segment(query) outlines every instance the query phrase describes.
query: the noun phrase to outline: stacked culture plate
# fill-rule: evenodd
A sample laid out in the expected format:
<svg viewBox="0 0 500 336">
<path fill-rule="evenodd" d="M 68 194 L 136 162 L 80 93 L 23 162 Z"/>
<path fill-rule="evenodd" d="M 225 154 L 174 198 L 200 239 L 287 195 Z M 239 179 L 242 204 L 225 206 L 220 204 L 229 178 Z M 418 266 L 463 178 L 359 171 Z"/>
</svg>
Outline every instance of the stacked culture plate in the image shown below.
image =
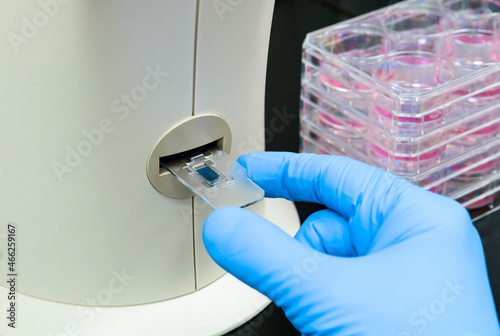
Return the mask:
<svg viewBox="0 0 500 336">
<path fill-rule="evenodd" d="M 301 151 L 348 156 L 382 168 L 434 192 L 456 199 L 469 209 L 484 208 L 493 210 L 500 187 L 500 1 L 458 0 L 409 0 L 363 16 L 310 33 L 304 42 L 301 105 Z"/>
</svg>

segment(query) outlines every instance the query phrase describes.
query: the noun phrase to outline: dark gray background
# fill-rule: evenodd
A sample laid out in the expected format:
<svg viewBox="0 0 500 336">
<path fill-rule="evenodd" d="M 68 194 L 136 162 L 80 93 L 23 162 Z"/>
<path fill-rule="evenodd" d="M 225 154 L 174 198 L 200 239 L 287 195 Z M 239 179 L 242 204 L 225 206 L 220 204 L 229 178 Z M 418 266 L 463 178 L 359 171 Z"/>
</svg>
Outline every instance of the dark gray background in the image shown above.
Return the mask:
<svg viewBox="0 0 500 336">
<path fill-rule="evenodd" d="M 301 63 L 302 44 L 306 34 L 315 30 L 388 5 L 399 1 L 375 0 L 276 0 L 269 54 L 266 89 L 266 126 L 274 116 L 276 110 L 294 115 L 282 132 L 275 132 L 268 139 L 266 146 L 267 151 L 286 151 L 297 152 L 299 148 L 299 106 Z M 500 307 L 500 211 L 475 224 L 482 236 L 491 284 L 497 304 L 497 313 Z M 300 335 L 288 321 L 281 309 L 272 304 L 254 319 L 240 328 L 226 335 L 229 336 L 261 336 Z M 316 204 L 296 203 L 302 222 L 313 212 L 323 208 Z"/>
</svg>

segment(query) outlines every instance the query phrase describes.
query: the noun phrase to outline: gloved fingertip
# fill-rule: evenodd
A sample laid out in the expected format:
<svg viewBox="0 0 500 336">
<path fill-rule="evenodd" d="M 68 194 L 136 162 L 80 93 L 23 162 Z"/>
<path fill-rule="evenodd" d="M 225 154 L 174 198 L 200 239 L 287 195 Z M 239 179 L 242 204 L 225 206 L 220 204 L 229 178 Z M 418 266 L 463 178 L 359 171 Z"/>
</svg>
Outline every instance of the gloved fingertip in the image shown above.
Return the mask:
<svg viewBox="0 0 500 336">
<path fill-rule="evenodd" d="M 249 159 L 251 159 L 252 156 L 255 155 L 255 151 L 254 153 L 245 154 L 238 157 L 237 162 L 241 165 L 246 169 L 247 169 L 247 163 Z"/>
<path fill-rule="evenodd" d="M 203 240 L 206 248 L 210 255 L 215 259 L 219 253 L 219 249 L 227 246 L 227 242 L 231 240 L 237 230 L 238 230 L 239 222 L 238 218 L 240 218 L 247 210 L 235 207 L 225 207 L 214 211 L 209 215 L 205 222 L 203 229 Z"/>
<path fill-rule="evenodd" d="M 345 257 L 354 255 L 349 229 L 349 225 L 347 220 L 339 214 L 334 211 L 327 209 L 315 213 L 308 217 L 294 238 L 320 252 L 331 255 Z"/>
</svg>

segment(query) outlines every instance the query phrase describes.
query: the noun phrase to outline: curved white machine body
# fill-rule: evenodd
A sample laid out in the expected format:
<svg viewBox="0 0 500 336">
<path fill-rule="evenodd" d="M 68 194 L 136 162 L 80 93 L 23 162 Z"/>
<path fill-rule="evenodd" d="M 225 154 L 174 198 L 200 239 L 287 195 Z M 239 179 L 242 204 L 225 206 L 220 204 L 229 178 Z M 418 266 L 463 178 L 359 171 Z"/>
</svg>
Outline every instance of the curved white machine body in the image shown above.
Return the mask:
<svg viewBox="0 0 500 336">
<path fill-rule="evenodd" d="M 113 316 L 122 318 L 132 311 L 169 308 L 171 319 L 187 325 L 196 323 L 201 317 L 177 307 L 191 300 L 208 309 L 219 298 L 228 297 L 218 282 L 237 282 L 224 274 L 205 252 L 201 236 L 202 224 L 211 210 L 197 198 L 175 199 L 161 195 L 150 185 L 146 172 L 146 162 L 154 144 L 173 126 L 193 116 L 216 113 L 226 119 L 232 131 L 232 157 L 264 148 L 264 89 L 268 42 L 274 1 L 210 0 L 155 1 L 109 0 L 96 1 L 44 0 L 1 3 L 0 43 L 3 102 L 0 117 L 0 152 L 4 160 L 0 170 L 0 262 L 3 274 L 7 263 L 5 238 L 8 222 L 17 225 L 17 292 L 28 307 L 19 305 L 19 321 L 29 321 L 30 307 L 44 310 L 43 318 L 52 323 L 55 331 L 60 327 L 57 317 L 49 315 L 64 306 L 99 306 Z M 208 336 L 247 320 L 263 307 L 254 306 L 238 318 L 233 317 L 234 307 L 228 306 L 218 328 L 206 328 Z M 250 208 L 261 215 L 290 212 L 290 203 L 263 202 Z M 244 307 L 250 295 L 247 287 L 233 284 L 231 303 Z M 296 215 L 282 224 L 291 235 L 299 228 Z M 103 295 L 103 288 L 114 295 Z M 90 335 L 99 335 L 95 327 Z"/>
<path fill-rule="evenodd" d="M 152 336 L 174 335 L 187 336 L 222 335 L 245 323 L 263 309 L 270 302 L 267 298 L 230 275 L 226 275 L 204 288 L 194 293 L 174 299 L 149 304 L 120 307 L 95 307 L 71 305 L 42 300 L 24 295 L 19 295 L 18 302 L 20 319 L 16 330 L 9 329 L 5 323 L 0 324 L 0 334 L 7 336 L 13 335 L 32 336 L 106 336 L 110 335 L 131 336 L 143 335 Z M 286 200 L 265 200 L 267 204 L 266 218 L 283 227 L 290 235 L 295 232 L 298 218 L 293 204 Z M 108 280 L 92 299 L 97 299 L 109 290 L 108 285 L 115 277 L 110 275 Z M 127 281 L 127 285 L 117 286 L 121 289 L 111 296 L 117 298 L 126 292 L 129 284 L 133 283 L 134 279 Z M 0 297 L 7 297 L 7 291 L 4 287 L 0 287 Z M 252 324 L 242 331 L 246 334 L 251 334 Z M 263 323 L 258 318 L 254 324 Z"/>
</svg>

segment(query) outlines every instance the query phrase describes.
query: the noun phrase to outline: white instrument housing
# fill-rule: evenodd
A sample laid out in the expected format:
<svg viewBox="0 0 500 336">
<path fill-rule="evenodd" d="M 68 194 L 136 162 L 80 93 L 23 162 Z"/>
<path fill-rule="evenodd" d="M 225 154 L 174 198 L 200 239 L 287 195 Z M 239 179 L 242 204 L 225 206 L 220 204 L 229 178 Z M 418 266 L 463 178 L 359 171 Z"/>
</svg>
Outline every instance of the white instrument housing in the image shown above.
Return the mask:
<svg viewBox="0 0 500 336">
<path fill-rule="evenodd" d="M 224 273 L 210 258 L 204 247 L 201 234 L 204 221 L 211 209 L 197 198 L 171 198 L 160 193 L 151 185 L 146 171 L 148 158 L 155 144 L 174 126 L 196 116 L 214 114 L 226 120 L 232 134 L 231 155 L 234 159 L 242 154 L 264 149 L 266 133 L 264 126 L 264 94 L 267 54 L 274 0 L 154 0 L 150 1 L 114 0 L 89 1 L 51 0 L 26 0 L 0 4 L 2 19 L 0 26 L 1 70 L 2 111 L 0 115 L 0 152 L 4 160 L 0 168 L 0 249 L 0 265 L 3 273 L 7 263 L 5 242 L 7 223 L 15 223 L 18 228 L 17 267 L 19 271 L 17 290 L 24 306 L 20 305 L 20 328 L 25 328 L 23 335 L 43 335 L 45 323 L 29 313 L 35 311 L 49 322 L 54 336 L 66 326 L 64 307 L 101 307 L 116 319 L 143 309 L 169 313 L 169 317 L 158 318 L 155 330 L 185 335 L 215 335 L 243 323 L 265 306 L 260 295 Z M 291 203 L 265 201 L 249 208 L 257 213 L 280 221 L 279 213 L 288 213 L 286 222 L 277 223 L 292 235 L 300 225 Z M 206 321 L 193 310 L 184 310 L 187 301 L 219 313 L 221 320 Z M 107 324 L 104 316 L 99 324 L 85 325 L 84 331 L 97 336 Z M 136 335 L 129 322 L 120 335 Z M 259 304 L 247 304 L 258 297 Z M 143 303 L 150 308 L 133 307 Z M 234 305 L 248 308 L 234 310 Z M 183 325 L 182 333 L 174 332 Z M 201 326 L 192 326 L 201 320 Z M 6 332 L 2 323 L 0 332 Z"/>
</svg>

